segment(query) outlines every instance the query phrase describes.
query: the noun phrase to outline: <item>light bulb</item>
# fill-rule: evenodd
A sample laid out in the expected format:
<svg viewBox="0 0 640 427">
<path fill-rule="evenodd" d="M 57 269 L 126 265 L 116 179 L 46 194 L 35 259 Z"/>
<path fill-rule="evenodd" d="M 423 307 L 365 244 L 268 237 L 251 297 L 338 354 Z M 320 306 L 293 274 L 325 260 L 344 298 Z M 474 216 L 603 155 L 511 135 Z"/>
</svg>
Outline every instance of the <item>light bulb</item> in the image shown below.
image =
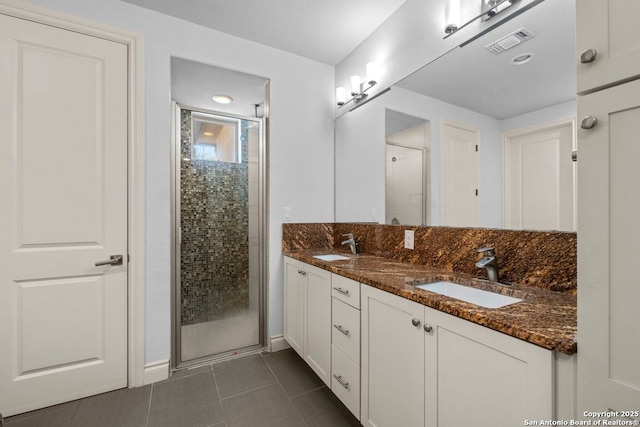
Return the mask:
<svg viewBox="0 0 640 427">
<path fill-rule="evenodd" d="M 372 86 L 376 84 L 378 80 L 379 76 L 378 75 L 379 68 L 377 63 L 375 62 L 369 62 L 366 66 L 367 78 L 368 84 Z"/>
<path fill-rule="evenodd" d="M 359 76 L 355 75 L 351 76 L 350 80 L 351 84 L 351 94 L 354 96 L 360 94 L 361 88 L 361 81 Z"/>
<path fill-rule="evenodd" d="M 336 101 L 339 106 L 341 106 L 345 104 L 346 100 L 346 89 L 343 87 L 338 87 L 336 90 Z"/>
</svg>

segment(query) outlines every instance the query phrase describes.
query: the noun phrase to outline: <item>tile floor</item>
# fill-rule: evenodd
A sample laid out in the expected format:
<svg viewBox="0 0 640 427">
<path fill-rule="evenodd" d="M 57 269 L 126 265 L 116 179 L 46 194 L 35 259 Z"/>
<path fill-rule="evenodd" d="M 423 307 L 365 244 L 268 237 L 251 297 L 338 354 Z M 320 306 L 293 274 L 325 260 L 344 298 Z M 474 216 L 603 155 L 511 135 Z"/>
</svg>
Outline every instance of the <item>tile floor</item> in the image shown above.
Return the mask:
<svg viewBox="0 0 640 427">
<path fill-rule="evenodd" d="M 294 351 L 290 349 L 281 352 L 256 354 L 176 373 L 169 380 L 134 389 L 125 389 L 99 395 L 4 419 L 6 427 L 183 427 L 229 427 L 244 426 L 285 427 L 292 426 L 321 427 L 360 426 L 360 424 Z"/>
</svg>

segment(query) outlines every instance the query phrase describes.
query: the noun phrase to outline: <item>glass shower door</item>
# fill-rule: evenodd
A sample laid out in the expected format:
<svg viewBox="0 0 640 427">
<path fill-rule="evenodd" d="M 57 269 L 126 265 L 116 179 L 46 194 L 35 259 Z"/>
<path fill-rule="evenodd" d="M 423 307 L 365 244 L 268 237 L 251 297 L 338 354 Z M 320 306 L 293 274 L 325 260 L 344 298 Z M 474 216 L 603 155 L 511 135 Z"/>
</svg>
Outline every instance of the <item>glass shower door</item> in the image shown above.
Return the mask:
<svg viewBox="0 0 640 427">
<path fill-rule="evenodd" d="M 179 226 L 176 253 L 178 292 L 177 298 L 179 327 L 176 331 L 178 339 L 178 364 L 190 364 L 203 359 L 230 354 L 260 346 L 262 337 L 260 274 L 260 217 L 259 212 L 260 176 L 261 121 L 180 109 L 179 178 L 176 201 L 176 208 Z"/>
</svg>

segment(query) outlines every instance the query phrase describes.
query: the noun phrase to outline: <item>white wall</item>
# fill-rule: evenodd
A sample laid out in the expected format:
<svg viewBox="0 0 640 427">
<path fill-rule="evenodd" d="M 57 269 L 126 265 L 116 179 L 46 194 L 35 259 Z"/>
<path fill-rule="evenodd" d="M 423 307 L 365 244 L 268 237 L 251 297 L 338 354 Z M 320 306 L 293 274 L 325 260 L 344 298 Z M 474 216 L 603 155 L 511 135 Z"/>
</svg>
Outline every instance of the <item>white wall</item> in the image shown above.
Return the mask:
<svg viewBox="0 0 640 427">
<path fill-rule="evenodd" d="M 524 114 L 500 121 L 500 128 L 503 133 L 511 130 L 549 123 L 567 120 L 576 118 L 577 110 L 577 106 L 576 99 L 566 102 Z"/>
<path fill-rule="evenodd" d="M 271 213 L 269 223 L 269 334 L 273 336 L 283 332 L 281 230 L 281 206 L 291 206 L 294 221 L 333 221 L 333 130 L 334 68 L 327 65 L 225 34 L 116 0 L 29 0 L 34 4 L 140 33 L 144 35 L 145 115 L 146 212 L 145 217 L 146 249 L 145 283 L 146 307 L 145 360 L 150 362 L 169 358 L 170 352 L 170 128 L 170 56 L 176 56 L 267 78 L 271 80 L 269 198 Z"/>
<path fill-rule="evenodd" d="M 431 187 L 431 213 L 434 226 L 440 224 L 441 174 L 440 162 L 441 154 L 441 120 L 446 119 L 480 129 L 481 147 L 481 226 L 486 227 L 500 227 L 502 222 L 502 207 L 501 140 L 499 122 L 493 118 L 394 86 L 389 92 L 353 111 L 336 119 L 336 222 L 361 221 L 385 221 L 385 110 L 390 109 L 427 120 L 431 123 L 431 163 L 430 167 Z M 377 209 L 377 219 L 371 218 L 371 209 Z"/>
</svg>

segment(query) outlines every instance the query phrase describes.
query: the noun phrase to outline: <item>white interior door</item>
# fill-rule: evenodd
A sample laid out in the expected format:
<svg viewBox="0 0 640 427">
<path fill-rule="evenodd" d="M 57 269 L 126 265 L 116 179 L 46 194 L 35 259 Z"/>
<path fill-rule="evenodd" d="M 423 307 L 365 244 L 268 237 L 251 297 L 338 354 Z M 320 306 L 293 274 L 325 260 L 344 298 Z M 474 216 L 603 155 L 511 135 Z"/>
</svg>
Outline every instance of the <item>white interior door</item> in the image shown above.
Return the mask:
<svg viewBox="0 0 640 427">
<path fill-rule="evenodd" d="M 451 226 L 471 227 L 480 225 L 479 180 L 479 135 L 478 130 L 448 122 L 443 122 L 442 171 L 442 225 Z"/>
<path fill-rule="evenodd" d="M 127 386 L 127 47 L 121 44 L 0 14 L 0 391 L 0 410 L 5 416 L 117 388 Z M 95 261 L 108 260 L 111 255 L 123 255 L 124 263 L 118 266 L 94 266 Z"/>
<path fill-rule="evenodd" d="M 575 198 L 574 165 L 571 155 L 574 144 L 573 123 L 567 122 L 562 124 L 510 133 L 505 138 L 505 185 L 505 227 L 514 229 L 575 231 L 574 210 Z"/>
</svg>

